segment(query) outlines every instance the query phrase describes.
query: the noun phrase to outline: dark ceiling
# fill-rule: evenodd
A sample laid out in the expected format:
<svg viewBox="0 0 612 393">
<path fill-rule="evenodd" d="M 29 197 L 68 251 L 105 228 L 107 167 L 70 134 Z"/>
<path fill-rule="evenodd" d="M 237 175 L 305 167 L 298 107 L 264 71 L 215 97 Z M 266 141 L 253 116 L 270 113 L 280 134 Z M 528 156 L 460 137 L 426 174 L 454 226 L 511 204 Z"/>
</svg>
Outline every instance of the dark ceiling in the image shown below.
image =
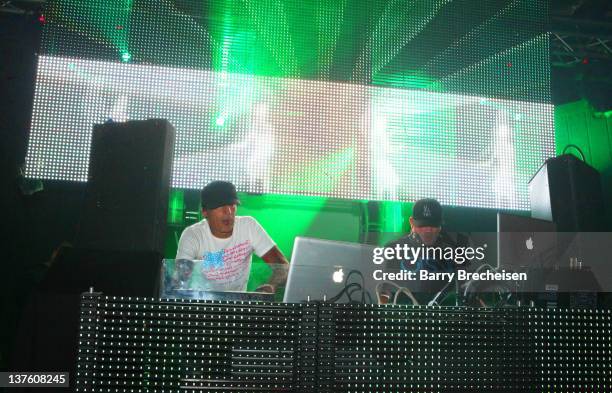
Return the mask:
<svg viewBox="0 0 612 393">
<path fill-rule="evenodd" d="M 608 111 L 612 109 L 612 76 L 610 71 L 612 67 L 612 3 L 608 0 L 553 0 L 551 6 L 551 62 L 553 66 L 552 85 L 552 96 L 555 104 L 571 102 L 585 97 L 598 111 Z"/>
<path fill-rule="evenodd" d="M 612 68 L 612 0 L 550 0 L 551 22 L 551 35 L 550 48 L 552 69 L 552 96 L 554 104 L 561 104 L 586 98 L 600 111 L 612 110 L 612 76 L 610 72 Z M 0 16 L 3 20 L 25 18 L 35 18 L 45 0 L 0 0 Z"/>
</svg>

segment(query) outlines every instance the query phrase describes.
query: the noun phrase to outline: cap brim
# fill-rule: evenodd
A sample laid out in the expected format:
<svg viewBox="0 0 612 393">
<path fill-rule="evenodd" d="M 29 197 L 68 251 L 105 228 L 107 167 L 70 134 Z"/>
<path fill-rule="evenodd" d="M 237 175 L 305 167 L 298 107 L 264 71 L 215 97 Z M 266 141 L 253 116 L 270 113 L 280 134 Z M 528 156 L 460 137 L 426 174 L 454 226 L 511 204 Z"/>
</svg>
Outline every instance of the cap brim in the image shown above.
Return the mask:
<svg viewBox="0 0 612 393">
<path fill-rule="evenodd" d="M 204 207 L 204 209 L 208 210 L 212 210 L 222 206 L 235 204 L 236 205 L 240 205 L 241 203 L 239 199 L 230 199 L 232 200 L 218 202 L 215 204 L 211 204 Z"/>
<path fill-rule="evenodd" d="M 441 227 L 442 225 L 442 221 L 440 220 L 421 220 L 413 219 L 414 224 L 418 227 L 423 227 L 427 226 L 432 227 Z"/>
</svg>

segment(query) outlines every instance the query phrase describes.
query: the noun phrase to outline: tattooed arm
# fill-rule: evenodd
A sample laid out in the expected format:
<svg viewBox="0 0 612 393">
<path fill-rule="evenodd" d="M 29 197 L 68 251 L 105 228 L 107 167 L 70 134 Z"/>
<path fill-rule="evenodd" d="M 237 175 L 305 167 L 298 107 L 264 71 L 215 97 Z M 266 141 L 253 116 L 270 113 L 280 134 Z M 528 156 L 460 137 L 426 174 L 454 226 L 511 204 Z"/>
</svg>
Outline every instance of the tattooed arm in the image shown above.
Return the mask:
<svg viewBox="0 0 612 393">
<path fill-rule="evenodd" d="M 287 278 L 289 263 L 277 246 L 275 246 L 262 256 L 262 258 L 271 268 L 273 272 L 272 275 L 267 283 L 257 288 L 257 291 L 274 293 L 279 285 L 285 284 Z"/>
</svg>

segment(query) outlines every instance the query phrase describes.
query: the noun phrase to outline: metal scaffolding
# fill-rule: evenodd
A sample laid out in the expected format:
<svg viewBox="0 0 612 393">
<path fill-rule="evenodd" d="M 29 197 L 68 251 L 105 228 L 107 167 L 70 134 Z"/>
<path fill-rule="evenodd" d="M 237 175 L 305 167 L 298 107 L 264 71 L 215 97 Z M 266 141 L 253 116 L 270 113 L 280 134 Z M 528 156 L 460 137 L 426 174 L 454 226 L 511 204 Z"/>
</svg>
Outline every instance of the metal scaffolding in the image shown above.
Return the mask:
<svg viewBox="0 0 612 393">
<path fill-rule="evenodd" d="M 552 18 L 551 37 L 551 47 L 550 49 L 552 65 L 558 67 L 570 67 L 579 64 L 585 64 L 589 62 L 593 59 L 608 60 L 612 59 L 612 24 L 605 22 L 558 17 Z"/>
</svg>

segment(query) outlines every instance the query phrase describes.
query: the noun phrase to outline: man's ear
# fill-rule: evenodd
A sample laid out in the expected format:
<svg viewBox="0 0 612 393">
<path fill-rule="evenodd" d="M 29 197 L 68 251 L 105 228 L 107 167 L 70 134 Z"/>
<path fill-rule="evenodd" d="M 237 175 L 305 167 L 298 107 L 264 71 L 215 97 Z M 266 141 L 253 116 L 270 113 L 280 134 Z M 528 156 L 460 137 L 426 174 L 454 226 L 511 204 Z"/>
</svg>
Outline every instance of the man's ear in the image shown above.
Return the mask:
<svg viewBox="0 0 612 393">
<path fill-rule="evenodd" d="M 202 216 L 205 218 L 207 218 L 207 211 L 206 209 L 202 209 L 201 212 L 202 212 Z"/>
</svg>

